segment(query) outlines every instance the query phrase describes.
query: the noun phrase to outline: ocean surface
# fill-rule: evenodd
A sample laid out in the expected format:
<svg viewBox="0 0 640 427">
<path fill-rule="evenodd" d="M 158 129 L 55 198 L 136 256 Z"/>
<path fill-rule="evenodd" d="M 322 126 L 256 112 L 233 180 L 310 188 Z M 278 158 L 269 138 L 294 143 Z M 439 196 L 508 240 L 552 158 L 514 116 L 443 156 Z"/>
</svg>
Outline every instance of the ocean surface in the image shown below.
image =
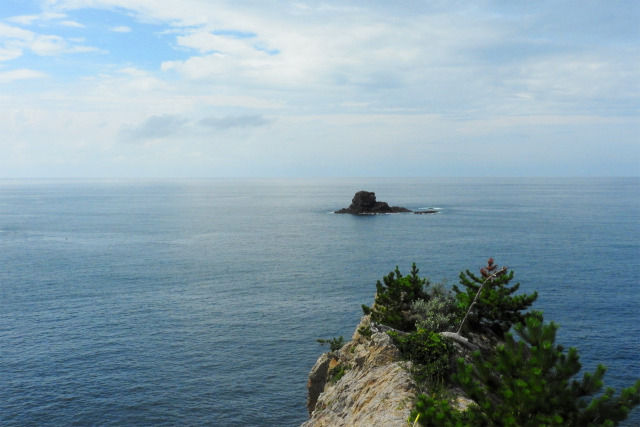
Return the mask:
<svg viewBox="0 0 640 427">
<path fill-rule="evenodd" d="M 604 384 L 620 389 L 640 377 L 640 178 L 618 179 L 235 179 L 164 181 L 76 181 L 0 180 L 0 426 L 296 426 L 306 420 L 306 383 L 309 370 L 323 350 L 316 338 L 350 337 L 362 315 L 360 305 L 372 303 L 377 280 L 397 266 L 406 274 L 414 261 L 424 277 L 454 284 L 461 269 L 479 270 L 489 257 L 513 270 L 523 292 L 540 292 L 534 308 L 545 312 L 545 319 L 560 324 L 557 343 L 578 347 L 585 370 L 593 371 L 599 362 L 609 367 Z M 413 209 L 435 207 L 441 212 L 429 215 L 402 214 L 371 216 L 334 215 L 330 212 L 347 206 L 357 190 L 375 191 L 379 200 Z M 638 408 L 627 425 L 640 424 Z"/>
</svg>

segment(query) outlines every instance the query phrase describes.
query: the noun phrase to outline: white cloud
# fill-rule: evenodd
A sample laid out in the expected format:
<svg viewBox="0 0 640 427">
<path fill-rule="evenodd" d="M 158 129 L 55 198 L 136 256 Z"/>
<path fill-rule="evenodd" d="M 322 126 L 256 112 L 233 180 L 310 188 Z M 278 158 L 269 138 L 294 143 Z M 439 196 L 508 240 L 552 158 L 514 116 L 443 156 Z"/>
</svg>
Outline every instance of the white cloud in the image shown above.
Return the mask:
<svg viewBox="0 0 640 427">
<path fill-rule="evenodd" d="M 16 27 L 7 25 L 0 22 L 0 38 L 7 40 L 28 40 L 33 38 L 34 34 L 33 32 Z"/>
<path fill-rule="evenodd" d="M 69 20 L 66 20 L 61 22 L 61 25 L 69 27 L 82 28 L 86 28 L 86 26 L 78 22 Z"/>
<path fill-rule="evenodd" d="M 22 49 L 19 48 L 15 46 L 6 46 L 4 47 L 0 47 L 0 61 L 7 61 L 15 59 L 20 57 L 23 53 Z"/>
<path fill-rule="evenodd" d="M 498 133 L 507 130 L 518 130 L 530 128 L 553 127 L 561 127 L 565 126 L 578 127 L 592 125 L 605 125 L 609 126 L 622 125 L 628 120 L 621 118 L 613 118 L 598 116 L 573 115 L 569 116 L 539 115 L 528 115 L 526 116 L 517 116 L 497 117 L 478 120 L 466 120 L 458 123 L 455 130 L 460 134 L 472 136 L 479 136 Z"/>
<path fill-rule="evenodd" d="M 35 21 L 39 19 L 39 15 L 22 15 L 20 16 L 16 16 L 8 18 L 7 21 L 23 25 L 30 25 Z"/>
<path fill-rule="evenodd" d="M 307 164 L 315 166 L 347 163 L 365 150 L 368 167 L 411 152 L 412 163 L 456 165 L 458 157 L 479 158 L 486 152 L 499 153 L 531 171 L 555 143 L 568 147 L 563 161 L 587 157 L 605 139 L 627 158 L 638 152 L 629 149 L 632 131 L 637 129 L 639 51 L 637 34 L 624 16 L 635 14 L 623 4 L 606 7 L 621 11 L 601 17 L 596 2 L 580 8 L 571 4 L 556 6 L 555 2 L 531 4 L 436 2 L 391 3 L 382 1 L 329 3 L 279 1 L 261 2 L 142 0 L 46 0 L 48 13 L 15 17 L 0 24 L 0 60 L 25 60 L 24 70 L 35 68 L 26 62 L 32 57 L 22 53 L 32 50 L 45 65 L 53 56 L 99 50 L 98 42 L 108 37 L 110 53 L 86 60 L 81 55 L 73 58 L 84 67 L 84 79 L 53 86 L 44 92 L 8 95 L 1 102 L 43 112 L 20 135 L 26 142 L 29 129 L 55 131 L 61 141 L 86 141 L 99 132 L 95 145 L 124 158 L 131 153 L 108 143 L 124 136 L 143 142 L 129 148 L 175 152 L 175 162 L 188 161 L 196 151 L 201 159 L 229 164 L 229 171 L 245 157 L 266 165 Z M 127 38 L 137 52 L 113 44 L 119 37 L 102 33 L 81 19 L 83 7 L 110 11 L 101 28 L 118 33 L 132 32 Z M 59 26 L 67 22 L 86 26 L 82 39 L 69 39 Z M 615 129 L 617 141 L 602 137 Z M 127 16 L 120 21 L 112 17 L 118 12 Z M 573 10 L 580 19 L 569 19 Z M 571 157 L 571 149 L 582 154 Z M 5 74 L 6 81 L 17 75 Z"/>
<path fill-rule="evenodd" d="M 228 54 L 246 54 L 254 50 L 251 46 L 252 38 L 246 39 L 239 39 L 231 36 L 214 34 L 205 30 L 194 31 L 187 35 L 183 36 L 179 36 L 175 39 L 179 45 L 197 50 L 202 53 L 218 52 Z"/>
<path fill-rule="evenodd" d="M 39 55 L 45 55 L 47 56 L 59 54 L 63 52 L 69 48 L 66 42 L 63 38 L 58 36 L 49 35 L 47 36 L 40 36 L 34 37 L 32 41 L 28 45 L 29 49 L 35 53 Z"/>
<path fill-rule="evenodd" d="M 630 51 L 631 56 L 622 60 L 605 52 L 590 52 L 577 54 L 552 56 L 535 61 L 528 61 L 522 77 L 524 85 L 530 92 L 534 92 L 541 96 L 548 94 L 554 94 L 569 98 L 578 99 L 582 97 L 597 98 L 626 95 L 636 96 L 640 95 L 640 85 L 638 85 L 638 70 L 640 70 L 640 59 Z M 634 91 L 631 93 L 624 93 L 630 89 Z"/>
<path fill-rule="evenodd" d="M 36 15 L 23 15 L 11 17 L 6 20 L 12 22 L 23 25 L 31 25 L 37 21 L 44 21 L 57 20 L 64 19 L 67 15 L 59 13 L 44 12 L 44 13 Z"/>
<path fill-rule="evenodd" d="M 0 60 L 5 61 L 13 60 L 22 56 L 27 43 L 35 39 L 35 35 L 33 32 L 16 27 L 7 25 L 0 22 Z"/>
<path fill-rule="evenodd" d="M 110 31 L 118 33 L 128 33 L 132 31 L 132 30 L 130 27 L 126 26 L 118 26 L 110 29 Z"/>
<path fill-rule="evenodd" d="M 57 35 L 43 34 L 0 23 L 0 60 L 11 60 L 22 56 L 25 50 L 29 50 L 38 55 L 47 56 L 53 56 L 70 53 L 91 52 L 100 51 L 97 48 L 81 44 L 83 39 L 66 39 Z"/>
<path fill-rule="evenodd" d="M 71 44 L 62 37 L 53 35 L 40 35 L 35 37 L 27 43 L 24 46 L 38 55 L 47 56 L 54 56 L 63 54 L 85 52 L 95 52 L 100 50 L 96 48 L 89 46 Z"/>
<path fill-rule="evenodd" d="M 19 80 L 34 79 L 46 77 L 46 74 L 39 71 L 26 69 L 18 69 L 15 70 L 0 72 L 0 83 L 8 83 L 13 82 Z"/>
</svg>

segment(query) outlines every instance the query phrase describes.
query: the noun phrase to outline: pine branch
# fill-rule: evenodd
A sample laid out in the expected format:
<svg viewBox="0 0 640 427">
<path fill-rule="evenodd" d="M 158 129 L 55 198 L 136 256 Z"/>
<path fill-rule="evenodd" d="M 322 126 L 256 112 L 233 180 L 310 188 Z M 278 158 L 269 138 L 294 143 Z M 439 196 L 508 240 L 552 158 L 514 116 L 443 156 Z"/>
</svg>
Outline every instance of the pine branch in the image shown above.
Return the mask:
<svg viewBox="0 0 640 427">
<path fill-rule="evenodd" d="M 487 282 L 492 281 L 497 277 L 505 273 L 508 267 L 504 266 L 501 269 L 491 274 L 487 274 L 486 279 L 482 283 L 476 294 L 474 299 L 468 309 L 463 319 L 457 332 L 457 335 L 460 335 L 465 322 L 474 305 L 475 305 L 478 298 L 481 293 L 484 286 Z M 485 272 L 487 271 L 483 272 L 483 276 L 487 273 Z"/>
</svg>

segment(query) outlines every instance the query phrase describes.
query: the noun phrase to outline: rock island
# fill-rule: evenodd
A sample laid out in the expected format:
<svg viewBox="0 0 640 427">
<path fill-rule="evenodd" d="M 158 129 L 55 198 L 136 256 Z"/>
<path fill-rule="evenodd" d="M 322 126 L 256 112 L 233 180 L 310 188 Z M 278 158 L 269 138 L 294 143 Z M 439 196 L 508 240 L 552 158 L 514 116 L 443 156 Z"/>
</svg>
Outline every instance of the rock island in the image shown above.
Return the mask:
<svg viewBox="0 0 640 427">
<path fill-rule="evenodd" d="M 374 192 L 364 191 L 358 191 L 354 196 L 351 204 L 348 208 L 344 208 L 334 212 L 336 213 L 343 214 L 355 214 L 360 215 L 375 214 L 398 213 L 402 213 L 413 212 L 405 207 L 389 206 L 388 203 L 376 201 L 376 197 Z"/>
</svg>

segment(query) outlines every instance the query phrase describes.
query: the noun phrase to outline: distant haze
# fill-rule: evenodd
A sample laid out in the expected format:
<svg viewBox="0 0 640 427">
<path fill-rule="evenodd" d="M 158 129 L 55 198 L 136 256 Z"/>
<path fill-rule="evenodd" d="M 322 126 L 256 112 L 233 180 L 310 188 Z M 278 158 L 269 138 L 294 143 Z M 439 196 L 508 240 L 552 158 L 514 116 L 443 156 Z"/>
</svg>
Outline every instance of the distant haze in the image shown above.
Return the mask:
<svg viewBox="0 0 640 427">
<path fill-rule="evenodd" d="M 0 9 L 0 178 L 61 177 L 417 176 L 640 176 L 640 3 L 636 1 L 488 1 L 460 2 L 318 1 L 85 0 L 3 0 Z"/>
</svg>

